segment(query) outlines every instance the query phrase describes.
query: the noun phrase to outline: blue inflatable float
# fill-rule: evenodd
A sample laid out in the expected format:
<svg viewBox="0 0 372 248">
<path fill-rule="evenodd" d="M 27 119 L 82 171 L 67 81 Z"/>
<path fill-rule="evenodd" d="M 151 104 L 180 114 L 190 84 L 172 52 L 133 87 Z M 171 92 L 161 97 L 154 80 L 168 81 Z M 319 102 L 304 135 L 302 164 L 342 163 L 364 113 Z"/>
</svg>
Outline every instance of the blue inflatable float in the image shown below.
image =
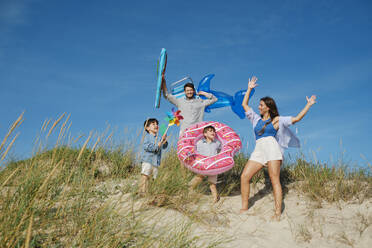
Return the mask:
<svg viewBox="0 0 372 248">
<path fill-rule="evenodd" d="M 161 92 L 162 74 L 165 71 L 166 67 L 167 57 L 167 53 L 165 48 L 162 48 L 158 62 L 157 73 L 156 91 L 155 104 L 155 108 L 159 108 L 160 106 Z"/>
<path fill-rule="evenodd" d="M 210 90 L 210 83 L 211 79 L 216 75 L 212 74 L 209 74 L 202 79 L 199 83 L 197 90 L 197 92 L 202 91 L 215 95 L 219 99 L 215 103 L 205 108 L 205 112 L 209 112 L 213 109 L 230 106 L 232 111 L 241 119 L 245 119 L 245 112 L 241 104 L 243 100 L 245 94 L 247 90 L 240 90 L 236 92 L 234 96 L 228 94 L 220 91 Z M 172 94 L 179 98 L 185 96 L 183 86 L 184 84 L 175 87 L 171 89 Z M 250 98 L 252 97 L 255 91 L 253 88 L 250 94 Z M 177 83 L 191 78 L 187 77 L 175 83 Z M 199 96 L 203 99 L 207 99 L 203 96 Z"/>
</svg>

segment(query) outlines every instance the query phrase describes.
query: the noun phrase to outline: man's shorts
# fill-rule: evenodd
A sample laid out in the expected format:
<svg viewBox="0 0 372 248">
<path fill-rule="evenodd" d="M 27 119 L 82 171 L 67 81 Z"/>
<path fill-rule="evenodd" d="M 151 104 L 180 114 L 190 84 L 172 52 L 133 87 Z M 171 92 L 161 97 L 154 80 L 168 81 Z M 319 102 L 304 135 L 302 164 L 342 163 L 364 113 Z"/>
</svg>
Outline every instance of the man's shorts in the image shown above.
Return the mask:
<svg viewBox="0 0 372 248">
<path fill-rule="evenodd" d="M 154 180 L 157 176 L 158 172 L 158 167 L 154 166 L 149 163 L 145 162 L 142 162 L 142 165 L 141 174 L 148 176 L 150 176 L 152 173 Z"/>
</svg>

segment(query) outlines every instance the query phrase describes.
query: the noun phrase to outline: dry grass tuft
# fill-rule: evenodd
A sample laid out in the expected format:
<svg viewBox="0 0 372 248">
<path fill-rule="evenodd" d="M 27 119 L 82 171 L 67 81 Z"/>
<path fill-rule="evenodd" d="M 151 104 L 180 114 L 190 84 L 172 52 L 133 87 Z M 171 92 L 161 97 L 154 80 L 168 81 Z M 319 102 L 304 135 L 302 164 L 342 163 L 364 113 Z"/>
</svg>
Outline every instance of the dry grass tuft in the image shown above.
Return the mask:
<svg viewBox="0 0 372 248">
<path fill-rule="evenodd" d="M 227 222 L 222 212 L 198 209 L 203 194 L 209 194 L 208 184 L 204 183 L 194 192 L 189 192 L 188 184 L 194 175 L 181 165 L 177 157 L 176 151 L 173 147 L 164 155 L 157 179 L 150 182 L 148 193 L 143 200 L 137 194 L 137 182 L 140 174 L 137 148 L 131 143 L 107 147 L 114 135 L 107 130 L 105 134 L 94 136 L 91 132 L 80 148 L 78 142 L 82 136 L 75 138 L 67 134 L 70 119 L 63 114 L 55 121 L 48 120 L 43 123 L 42 132 L 38 141 L 36 154 L 32 158 L 25 160 L 8 162 L 0 172 L 0 247 L 159 247 L 200 247 L 200 237 L 192 235 L 191 228 L 193 223 L 208 225 L 212 223 L 219 225 Z M 362 169 L 350 171 L 345 167 L 340 167 L 309 163 L 302 159 L 297 159 L 294 163 L 283 166 L 281 176 L 284 192 L 289 184 L 295 184 L 294 188 L 317 202 L 357 201 L 361 202 L 372 197 L 372 178 L 369 171 Z M 149 224 L 148 217 L 143 214 L 143 210 L 135 210 L 132 206 L 137 202 L 144 202 L 148 208 L 163 208 L 172 209 L 188 217 L 189 222 L 176 228 L 162 229 L 155 233 L 156 224 Z M 219 176 L 218 190 L 223 195 L 239 194 L 240 186 L 240 175 L 248 159 L 248 155 L 236 154 L 235 159 L 236 166 L 231 170 Z M 23 113 L 10 128 L 0 146 L 0 157 L 5 158 L 17 136 L 8 144 L 13 133 L 23 120 Z M 121 205 L 111 206 L 108 201 L 115 194 L 130 195 L 132 203 L 125 207 Z M 295 237 L 307 243 L 313 238 L 310 232 L 305 226 L 297 226 Z M 372 223 L 370 217 L 360 215 L 361 224 L 357 227 L 361 235 Z M 268 181 L 267 171 L 263 170 L 253 178 L 252 183 L 262 185 Z M 339 235 L 339 241 L 352 246 L 354 241 L 348 239 L 345 235 Z M 106 182 L 119 182 L 120 186 L 110 189 L 102 186 Z M 217 240 L 212 240 L 202 247 L 214 247 L 222 244 Z M 161 222 L 160 216 L 151 216 L 151 223 Z M 51 146 L 50 142 L 55 137 L 56 143 Z M 52 134 L 59 128 L 59 134 Z M 91 139 L 95 144 L 90 145 Z"/>
</svg>

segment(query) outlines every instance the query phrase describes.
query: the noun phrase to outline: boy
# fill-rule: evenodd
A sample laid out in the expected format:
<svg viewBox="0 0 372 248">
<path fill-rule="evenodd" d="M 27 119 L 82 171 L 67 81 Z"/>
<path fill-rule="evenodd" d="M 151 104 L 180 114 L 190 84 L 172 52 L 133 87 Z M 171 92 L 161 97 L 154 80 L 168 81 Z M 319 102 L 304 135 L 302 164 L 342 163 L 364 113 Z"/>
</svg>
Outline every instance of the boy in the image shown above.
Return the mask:
<svg viewBox="0 0 372 248">
<path fill-rule="evenodd" d="M 208 126 L 203 129 L 203 132 L 204 138 L 198 141 L 196 145 L 198 153 L 205 156 L 213 156 L 217 154 L 221 151 L 221 143 L 215 138 L 216 134 L 216 129 L 212 126 Z M 213 202 L 216 203 L 218 202 L 220 198 L 217 191 L 216 187 L 217 179 L 217 175 L 213 175 L 215 176 L 208 176 L 208 180 L 210 184 L 210 188 L 213 198 Z M 192 191 L 198 184 L 200 184 L 205 176 L 201 175 L 196 175 L 190 182 L 190 187 Z"/>
<path fill-rule="evenodd" d="M 159 128 L 158 125 L 158 120 L 154 118 L 150 118 L 144 122 L 144 126 L 146 133 L 144 138 L 142 156 L 141 182 L 140 183 L 140 193 L 146 193 L 147 191 L 149 178 L 152 173 L 154 180 L 157 176 L 158 172 L 158 167 L 160 166 L 161 156 L 162 149 L 164 149 L 168 146 L 167 137 L 165 133 L 162 138 L 157 142 L 157 136 Z"/>
</svg>

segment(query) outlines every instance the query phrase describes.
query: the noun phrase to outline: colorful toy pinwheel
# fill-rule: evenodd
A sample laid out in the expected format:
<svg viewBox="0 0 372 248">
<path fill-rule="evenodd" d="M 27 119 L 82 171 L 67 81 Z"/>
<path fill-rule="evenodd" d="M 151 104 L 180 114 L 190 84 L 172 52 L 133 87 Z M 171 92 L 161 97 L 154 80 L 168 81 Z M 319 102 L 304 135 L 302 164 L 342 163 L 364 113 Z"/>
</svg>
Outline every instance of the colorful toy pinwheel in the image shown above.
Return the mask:
<svg viewBox="0 0 372 248">
<path fill-rule="evenodd" d="M 168 126 L 166 127 L 165 125 L 161 125 L 159 129 L 159 133 L 164 133 L 161 135 L 164 135 L 167 131 L 170 126 L 175 125 L 179 126 L 180 124 L 180 120 L 184 119 L 183 118 L 183 116 L 179 113 L 182 111 L 178 110 L 177 111 L 173 108 L 172 107 L 172 112 L 167 112 L 167 117 L 164 119 L 168 122 Z"/>
<path fill-rule="evenodd" d="M 174 108 L 172 108 L 172 112 L 167 112 L 167 117 L 164 119 L 169 122 L 168 126 L 176 125 L 179 126 L 180 122 L 183 118 L 182 114 L 181 116 L 180 113 L 182 111 L 178 110 L 176 112 Z"/>
</svg>

